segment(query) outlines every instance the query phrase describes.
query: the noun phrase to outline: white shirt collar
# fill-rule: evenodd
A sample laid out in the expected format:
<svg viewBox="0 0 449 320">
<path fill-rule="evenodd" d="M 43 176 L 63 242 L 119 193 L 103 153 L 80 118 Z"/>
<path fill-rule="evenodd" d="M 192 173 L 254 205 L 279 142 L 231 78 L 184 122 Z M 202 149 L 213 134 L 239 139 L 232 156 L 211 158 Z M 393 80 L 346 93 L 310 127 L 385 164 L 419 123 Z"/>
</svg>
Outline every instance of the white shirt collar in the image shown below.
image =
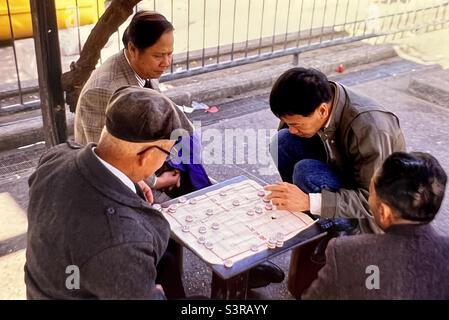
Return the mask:
<svg viewBox="0 0 449 320">
<path fill-rule="evenodd" d="M 134 72 L 134 74 L 137 80 L 140 87 L 144 87 L 146 80 L 142 79 L 134 70 L 131 65 L 125 52 L 125 50 L 123 50 L 123 53 L 127 62 L 131 68 Z"/>
<path fill-rule="evenodd" d="M 92 148 L 92 151 L 95 156 L 105 167 L 107 169 L 123 183 L 135 193 L 137 193 L 134 183 L 122 172 L 110 164 L 99 157 L 98 156 L 95 151 L 96 147 Z"/>
</svg>

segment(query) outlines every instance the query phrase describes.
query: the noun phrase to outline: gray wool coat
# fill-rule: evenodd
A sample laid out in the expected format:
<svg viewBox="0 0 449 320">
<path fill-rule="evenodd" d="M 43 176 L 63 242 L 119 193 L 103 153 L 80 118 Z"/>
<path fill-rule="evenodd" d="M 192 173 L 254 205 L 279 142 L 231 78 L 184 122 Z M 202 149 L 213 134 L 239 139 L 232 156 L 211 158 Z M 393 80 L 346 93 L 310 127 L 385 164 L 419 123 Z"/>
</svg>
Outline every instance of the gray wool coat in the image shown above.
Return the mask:
<svg viewBox="0 0 449 320">
<path fill-rule="evenodd" d="M 437 234 L 431 225 L 396 225 L 387 229 L 385 234 L 368 234 L 335 238 L 329 242 L 326 252 L 326 264 L 319 272 L 318 277 L 304 294 L 302 299 L 445 299 L 449 299 L 449 237 Z"/>
<path fill-rule="evenodd" d="M 121 87 L 127 85 L 139 85 L 134 72 L 127 61 L 123 49 L 121 51 L 107 59 L 100 67 L 93 71 L 90 77 L 84 86 L 80 94 L 76 109 L 74 129 L 75 141 L 84 145 L 93 142 L 98 143 L 102 130 L 106 120 L 105 118 L 107 103 L 114 92 Z M 151 79 L 151 84 L 153 89 L 159 91 L 159 83 L 157 79 Z"/>
<path fill-rule="evenodd" d="M 67 144 L 62 144 L 48 151 L 41 159 L 37 169 L 29 179 L 30 199 L 28 210 L 28 235 L 25 271 L 25 279 L 28 299 L 159 299 L 165 297 L 155 288 L 156 266 L 167 247 L 170 231 L 168 222 L 145 201 L 126 186 L 106 168 L 93 154 L 93 143 L 83 148 Z M 78 268 L 79 288 L 76 288 L 75 272 L 73 268 Z"/>
</svg>

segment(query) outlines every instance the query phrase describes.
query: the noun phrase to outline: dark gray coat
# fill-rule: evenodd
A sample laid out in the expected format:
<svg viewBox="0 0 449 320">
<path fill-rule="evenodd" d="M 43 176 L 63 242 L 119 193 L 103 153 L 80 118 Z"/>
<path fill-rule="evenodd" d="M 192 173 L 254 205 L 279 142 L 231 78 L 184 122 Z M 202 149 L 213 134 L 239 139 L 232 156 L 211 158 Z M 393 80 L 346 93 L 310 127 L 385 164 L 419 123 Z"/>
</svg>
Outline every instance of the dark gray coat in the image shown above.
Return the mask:
<svg viewBox="0 0 449 320">
<path fill-rule="evenodd" d="M 169 225 L 165 219 L 105 168 L 93 154 L 92 145 L 79 149 L 63 144 L 50 150 L 41 160 L 36 171 L 29 179 L 30 191 L 30 201 L 28 211 L 28 238 L 25 271 L 25 278 L 28 299 L 69 299 L 73 298 L 90 299 L 152 299 L 165 298 L 155 288 L 156 264 L 165 251 L 169 237 Z M 76 273 L 66 268 L 71 265 L 78 266 L 80 273 L 80 289 L 69 290 L 66 286 L 66 279 Z M 74 284 L 73 278 L 69 279 L 69 284 Z"/>
<path fill-rule="evenodd" d="M 449 299 L 449 238 L 438 235 L 430 225 L 398 225 L 388 228 L 385 234 L 368 234 L 335 238 L 329 242 L 326 252 L 326 264 L 320 271 L 317 278 L 303 296 L 304 299 Z M 372 269 L 366 269 L 370 266 L 377 266 L 379 273 L 379 289 L 367 289 L 366 282 L 368 278 L 368 286 L 375 284 L 372 277 L 375 273 Z"/>
</svg>

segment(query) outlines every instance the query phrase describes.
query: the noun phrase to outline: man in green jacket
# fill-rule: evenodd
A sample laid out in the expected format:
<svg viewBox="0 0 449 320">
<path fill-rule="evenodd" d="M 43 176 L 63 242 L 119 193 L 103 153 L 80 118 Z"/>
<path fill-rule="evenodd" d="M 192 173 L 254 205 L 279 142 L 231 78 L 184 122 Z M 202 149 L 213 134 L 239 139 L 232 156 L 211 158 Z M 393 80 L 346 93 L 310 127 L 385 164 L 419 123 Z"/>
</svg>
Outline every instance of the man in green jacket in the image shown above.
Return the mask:
<svg viewBox="0 0 449 320">
<path fill-rule="evenodd" d="M 271 193 L 269 197 L 278 208 L 294 211 L 308 211 L 323 218 L 346 218 L 359 220 L 356 232 L 381 232 L 369 210 L 368 200 L 370 180 L 376 170 L 391 153 L 405 150 L 405 143 L 398 118 L 371 99 L 358 94 L 340 84 L 328 80 L 326 76 L 318 70 L 301 68 L 293 68 L 282 74 L 273 87 L 270 97 L 270 106 L 272 111 L 288 128 L 281 129 L 273 139 L 269 150 L 273 157 L 284 182 L 265 187 Z"/>
</svg>

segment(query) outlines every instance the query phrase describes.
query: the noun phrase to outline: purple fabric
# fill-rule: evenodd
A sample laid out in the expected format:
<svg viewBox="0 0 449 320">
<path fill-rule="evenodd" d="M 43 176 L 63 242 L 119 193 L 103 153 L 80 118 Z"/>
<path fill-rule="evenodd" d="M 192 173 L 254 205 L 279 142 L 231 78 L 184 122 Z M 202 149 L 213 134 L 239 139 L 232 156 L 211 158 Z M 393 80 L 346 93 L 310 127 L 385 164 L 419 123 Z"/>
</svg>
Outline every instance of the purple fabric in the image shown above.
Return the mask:
<svg viewBox="0 0 449 320">
<path fill-rule="evenodd" d="M 175 161 L 170 159 L 168 162 L 171 167 L 187 173 L 192 186 L 197 190 L 199 190 L 212 185 L 205 169 L 201 163 L 201 144 L 198 136 L 195 132 L 189 139 L 181 139 L 176 145 L 178 150 L 178 157 Z"/>
</svg>

